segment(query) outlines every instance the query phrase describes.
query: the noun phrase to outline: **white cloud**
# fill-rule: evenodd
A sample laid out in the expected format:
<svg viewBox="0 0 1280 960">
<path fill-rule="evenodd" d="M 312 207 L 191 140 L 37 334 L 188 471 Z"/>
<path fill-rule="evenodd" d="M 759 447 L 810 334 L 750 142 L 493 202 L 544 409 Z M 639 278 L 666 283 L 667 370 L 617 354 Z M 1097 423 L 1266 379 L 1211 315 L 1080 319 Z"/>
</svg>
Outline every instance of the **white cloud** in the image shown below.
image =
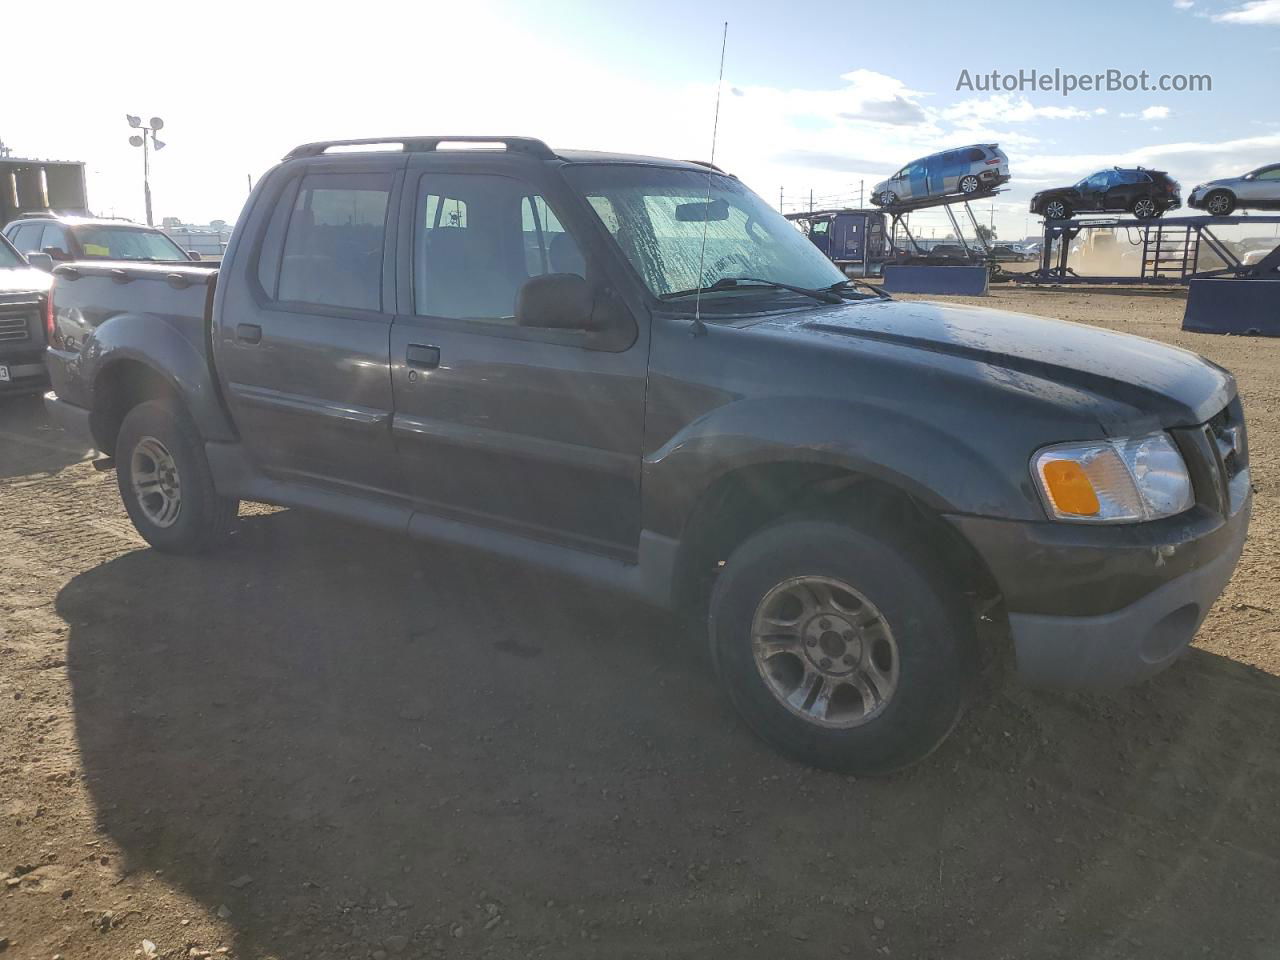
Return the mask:
<svg viewBox="0 0 1280 960">
<path fill-rule="evenodd" d="M 1183 10 L 1192 8 L 1194 5 L 1194 0 L 1173 0 L 1173 6 L 1177 9 Z"/>
<path fill-rule="evenodd" d="M 1025 97 L 1017 97 L 1006 94 L 997 94 L 987 97 L 965 99 L 940 111 L 940 115 L 945 119 L 960 126 L 992 122 L 1019 123 L 1042 119 L 1077 119 L 1091 116 L 1090 111 L 1074 107 L 1054 106 L 1035 106 Z M 1105 113 L 1105 108 L 1099 108 L 1097 112 Z"/>
<path fill-rule="evenodd" d="M 1255 24 L 1280 25 L 1280 0 L 1250 0 L 1239 7 L 1217 15 L 1213 15 L 1213 19 L 1218 22 L 1242 24 Z"/>
<path fill-rule="evenodd" d="M 1171 111 L 1169 107 L 1156 105 L 1148 107 L 1140 112 L 1123 112 L 1118 115 L 1122 118 L 1131 119 L 1139 118 L 1147 121 L 1166 119 L 1171 116 Z"/>
</svg>

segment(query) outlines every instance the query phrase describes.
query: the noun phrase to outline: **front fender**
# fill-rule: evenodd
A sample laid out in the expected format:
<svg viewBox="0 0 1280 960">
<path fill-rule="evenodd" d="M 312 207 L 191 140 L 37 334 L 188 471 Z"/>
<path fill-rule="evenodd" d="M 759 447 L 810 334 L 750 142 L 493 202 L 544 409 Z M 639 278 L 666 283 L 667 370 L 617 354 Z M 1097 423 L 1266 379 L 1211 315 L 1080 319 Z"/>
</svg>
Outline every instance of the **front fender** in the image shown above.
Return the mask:
<svg viewBox="0 0 1280 960">
<path fill-rule="evenodd" d="M 742 468 L 773 463 L 807 463 L 833 466 L 885 482 L 940 513 L 1044 519 L 1024 463 L 1001 460 L 988 451 L 901 409 L 866 400 L 846 401 L 777 397 L 739 400 L 713 410 L 693 422 L 644 459 L 645 528 L 669 536 L 679 536 L 703 492 L 724 476 Z"/>
</svg>

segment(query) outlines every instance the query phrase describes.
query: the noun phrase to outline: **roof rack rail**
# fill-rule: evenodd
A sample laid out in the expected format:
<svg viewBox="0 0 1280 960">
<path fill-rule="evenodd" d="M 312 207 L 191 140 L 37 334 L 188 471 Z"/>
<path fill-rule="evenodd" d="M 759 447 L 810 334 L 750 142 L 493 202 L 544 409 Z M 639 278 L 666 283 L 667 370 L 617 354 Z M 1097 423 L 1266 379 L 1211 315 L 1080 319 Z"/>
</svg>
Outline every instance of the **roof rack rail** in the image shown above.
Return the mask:
<svg viewBox="0 0 1280 960">
<path fill-rule="evenodd" d="M 321 141 L 299 145 L 289 152 L 283 159 L 288 160 L 322 155 L 332 147 L 392 145 L 399 145 L 403 152 L 431 152 L 437 150 L 442 143 L 470 143 L 504 145 L 508 151 L 525 153 L 540 159 L 554 159 L 556 155 L 543 141 L 534 138 L 501 136 L 465 136 L 399 137 L 383 137 Z"/>
</svg>

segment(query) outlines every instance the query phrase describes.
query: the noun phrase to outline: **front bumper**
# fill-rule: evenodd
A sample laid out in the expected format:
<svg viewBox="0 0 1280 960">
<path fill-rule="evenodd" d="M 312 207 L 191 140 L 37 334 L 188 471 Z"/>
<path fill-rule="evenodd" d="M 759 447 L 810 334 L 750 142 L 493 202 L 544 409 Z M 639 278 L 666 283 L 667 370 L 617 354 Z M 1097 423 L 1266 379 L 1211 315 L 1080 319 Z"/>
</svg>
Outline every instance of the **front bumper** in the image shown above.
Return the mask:
<svg viewBox="0 0 1280 960">
<path fill-rule="evenodd" d="M 1032 685 L 1082 689 L 1116 688 L 1142 680 L 1171 664 L 1188 645 L 1234 572 L 1246 538 L 1253 503 L 1247 470 L 1232 482 L 1232 513 L 1226 517 L 1198 506 L 1183 516 L 1150 523 L 1110 527 L 1047 523 L 1026 523 L 955 517 L 950 519 L 987 562 L 1004 595 L 1019 677 Z"/>
</svg>

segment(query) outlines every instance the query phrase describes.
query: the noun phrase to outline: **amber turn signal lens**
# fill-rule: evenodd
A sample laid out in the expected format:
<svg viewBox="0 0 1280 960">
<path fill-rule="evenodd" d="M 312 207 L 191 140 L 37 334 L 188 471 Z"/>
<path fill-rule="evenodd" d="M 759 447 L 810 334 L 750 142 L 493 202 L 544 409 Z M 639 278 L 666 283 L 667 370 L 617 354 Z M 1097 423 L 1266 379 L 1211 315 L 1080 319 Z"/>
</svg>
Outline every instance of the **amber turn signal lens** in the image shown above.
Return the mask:
<svg viewBox="0 0 1280 960">
<path fill-rule="evenodd" d="M 1052 460 L 1040 465 L 1045 486 L 1055 506 L 1060 512 L 1080 516 L 1093 516 L 1100 512 L 1100 503 L 1091 482 L 1080 464 L 1069 460 Z"/>
</svg>

